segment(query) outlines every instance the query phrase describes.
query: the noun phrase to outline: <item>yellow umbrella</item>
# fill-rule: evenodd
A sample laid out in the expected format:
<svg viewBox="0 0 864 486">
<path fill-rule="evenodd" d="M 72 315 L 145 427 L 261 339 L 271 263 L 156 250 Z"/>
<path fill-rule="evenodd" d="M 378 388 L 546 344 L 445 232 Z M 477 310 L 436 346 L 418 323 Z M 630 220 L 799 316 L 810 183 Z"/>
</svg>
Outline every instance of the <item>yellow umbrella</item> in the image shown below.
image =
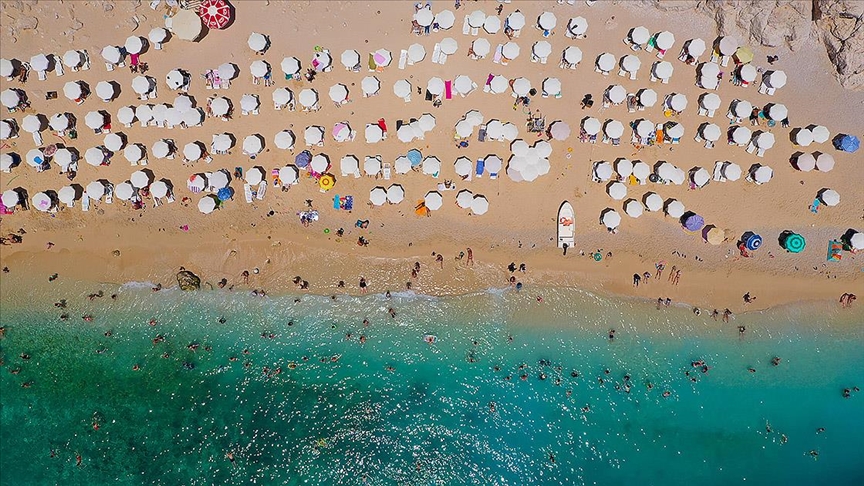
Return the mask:
<svg viewBox="0 0 864 486">
<path fill-rule="evenodd" d="M 712 226 L 707 228 L 707 231 L 704 232 L 704 235 L 707 242 L 713 245 L 718 245 L 722 244 L 725 239 L 725 232 L 717 227 Z"/>
<path fill-rule="evenodd" d="M 749 46 L 739 46 L 734 55 L 734 56 L 737 61 L 742 64 L 747 64 L 751 62 L 754 58 L 754 54 L 752 50 Z"/>
<path fill-rule="evenodd" d="M 319 187 L 324 191 L 330 190 L 334 187 L 335 183 L 335 179 L 333 175 L 329 174 L 324 174 L 319 180 Z"/>
</svg>

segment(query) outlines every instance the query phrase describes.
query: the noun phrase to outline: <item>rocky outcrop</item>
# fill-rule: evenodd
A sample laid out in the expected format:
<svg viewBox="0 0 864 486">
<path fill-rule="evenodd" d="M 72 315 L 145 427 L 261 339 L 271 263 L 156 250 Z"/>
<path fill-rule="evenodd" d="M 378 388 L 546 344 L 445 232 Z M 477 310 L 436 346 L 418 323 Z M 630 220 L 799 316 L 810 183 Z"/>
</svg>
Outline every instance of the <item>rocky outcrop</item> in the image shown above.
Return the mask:
<svg viewBox="0 0 864 486">
<path fill-rule="evenodd" d="M 814 16 L 829 57 L 836 68 L 840 82 L 845 88 L 859 90 L 864 89 L 864 3 L 859 0 L 814 0 Z"/>
<path fill-rule="evenodd" d="M 200 289 L 201 282 L 200 278 L 193 273 L 187 270 L 183 270 L 177 273 L 176 277 L 180 288 L 185 291 L 192 291 Z"/>
</svg>

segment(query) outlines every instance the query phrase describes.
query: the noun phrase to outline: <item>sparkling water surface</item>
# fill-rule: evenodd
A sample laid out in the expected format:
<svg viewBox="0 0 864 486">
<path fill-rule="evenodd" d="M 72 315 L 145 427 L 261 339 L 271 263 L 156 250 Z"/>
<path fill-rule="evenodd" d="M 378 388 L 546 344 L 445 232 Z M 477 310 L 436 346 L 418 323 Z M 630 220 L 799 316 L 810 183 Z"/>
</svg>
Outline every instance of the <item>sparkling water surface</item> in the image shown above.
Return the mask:
<svg viewBox="0 0 864 486">
<path fill-rule="evenodd" d="M 237 292 L 157 292 L 126 285 L 115 302 L 106 296 L 91 302 L 78 293 L 69 298 L 69 321 L 57 318 L 63 310 L 38 308 L 7 298 L 0 318 L 7 334 L 1 342 L 4 364 L 0 377 L 0 483 L 5 484 L 526 484 L 816 484 L 864 484 L 864 393 L 843 399 L 843 389 L 864 385 L 864 313 L 819 303 L 743 315 L 726 324 L 683 308 L 660 309 L 642 302 L 604 298 L 571 289 L 514 292 L 498 290 L 457 297 L 436 298 L 407 294 L 348 297 L 283 296 L 260 298 Z M 691 364 L 701 358 L 710 368 L 706 374 Z M 436 335 L 435 344 L 424 342 L 424 335 Z"/>
</svg>

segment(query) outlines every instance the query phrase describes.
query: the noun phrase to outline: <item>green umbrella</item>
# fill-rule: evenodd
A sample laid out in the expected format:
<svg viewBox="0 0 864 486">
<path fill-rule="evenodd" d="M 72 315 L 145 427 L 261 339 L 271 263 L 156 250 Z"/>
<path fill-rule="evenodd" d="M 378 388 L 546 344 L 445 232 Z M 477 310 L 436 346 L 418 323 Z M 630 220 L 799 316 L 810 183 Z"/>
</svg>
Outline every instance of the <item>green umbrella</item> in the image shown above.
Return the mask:
<svg viewBox="0 0 864 486">
<path fill-rule="evenodd" d="M 791 233 L 786 236 L 783 243 L 783 247 L 788 251 L 792 253 L 800 253 L 805 248 L 806 244 L 804 237 L 795 233 Z"/>
</svg>

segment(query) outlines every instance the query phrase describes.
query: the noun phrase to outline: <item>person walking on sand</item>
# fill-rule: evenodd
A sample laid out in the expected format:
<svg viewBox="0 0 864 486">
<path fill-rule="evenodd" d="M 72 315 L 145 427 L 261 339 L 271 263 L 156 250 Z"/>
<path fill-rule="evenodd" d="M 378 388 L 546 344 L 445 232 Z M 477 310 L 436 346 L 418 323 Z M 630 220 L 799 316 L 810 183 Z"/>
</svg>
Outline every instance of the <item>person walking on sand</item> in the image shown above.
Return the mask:
<svg viewBox="0 0 864 486">
<path fill-rule="evenodd" d="M 661 278 L 663 270 L 665 269 L 665 263 L 666 262 L 663 261 L 655 263 L 656 272 L 655 276 L 655 280 Z"/>
<path fill-rule="evenodd" d="M 667 281 L 672 282 L 674 279 L 676 272 L 677 268 L 674 264 L 671 268 L 669 276 L 667 280 Z"/>
<path fill-rule="evenodd" d="M 467 264 L 468 266 L 472 266 L 474 265 L 473 252 L 471 248 L 470 247 L 466 249 L 467 251 Z"/>
<path fill-rule="evenodd" d="M 641 276 L 637 273 L 633 275 L 633 285 L 638 288 L 639 285 L 641 280 Z"/>
<path fill-rule="evenodd" d="M 365 278 L 366 277 L 361 277 L 359 281 L 359 285 L 361 294 L 366 294 L 367 292 L 367 282 Z"/>
<path fill-rule="evenodd" d="M 673 285 L 677 286 L 680 280 L 681 270 L 679 269 L 680 270 L 676 270 L 674 276 L 675 274 L 672 284 L 673 282 Z"/>
<path fill-rule="evenodd" d="M 440 263 L 440 266 L 442 270 L 444 266 L 444 259 L 442 254 L 438 254 L 436 258 L 436 261 Z"/>
</svg>

